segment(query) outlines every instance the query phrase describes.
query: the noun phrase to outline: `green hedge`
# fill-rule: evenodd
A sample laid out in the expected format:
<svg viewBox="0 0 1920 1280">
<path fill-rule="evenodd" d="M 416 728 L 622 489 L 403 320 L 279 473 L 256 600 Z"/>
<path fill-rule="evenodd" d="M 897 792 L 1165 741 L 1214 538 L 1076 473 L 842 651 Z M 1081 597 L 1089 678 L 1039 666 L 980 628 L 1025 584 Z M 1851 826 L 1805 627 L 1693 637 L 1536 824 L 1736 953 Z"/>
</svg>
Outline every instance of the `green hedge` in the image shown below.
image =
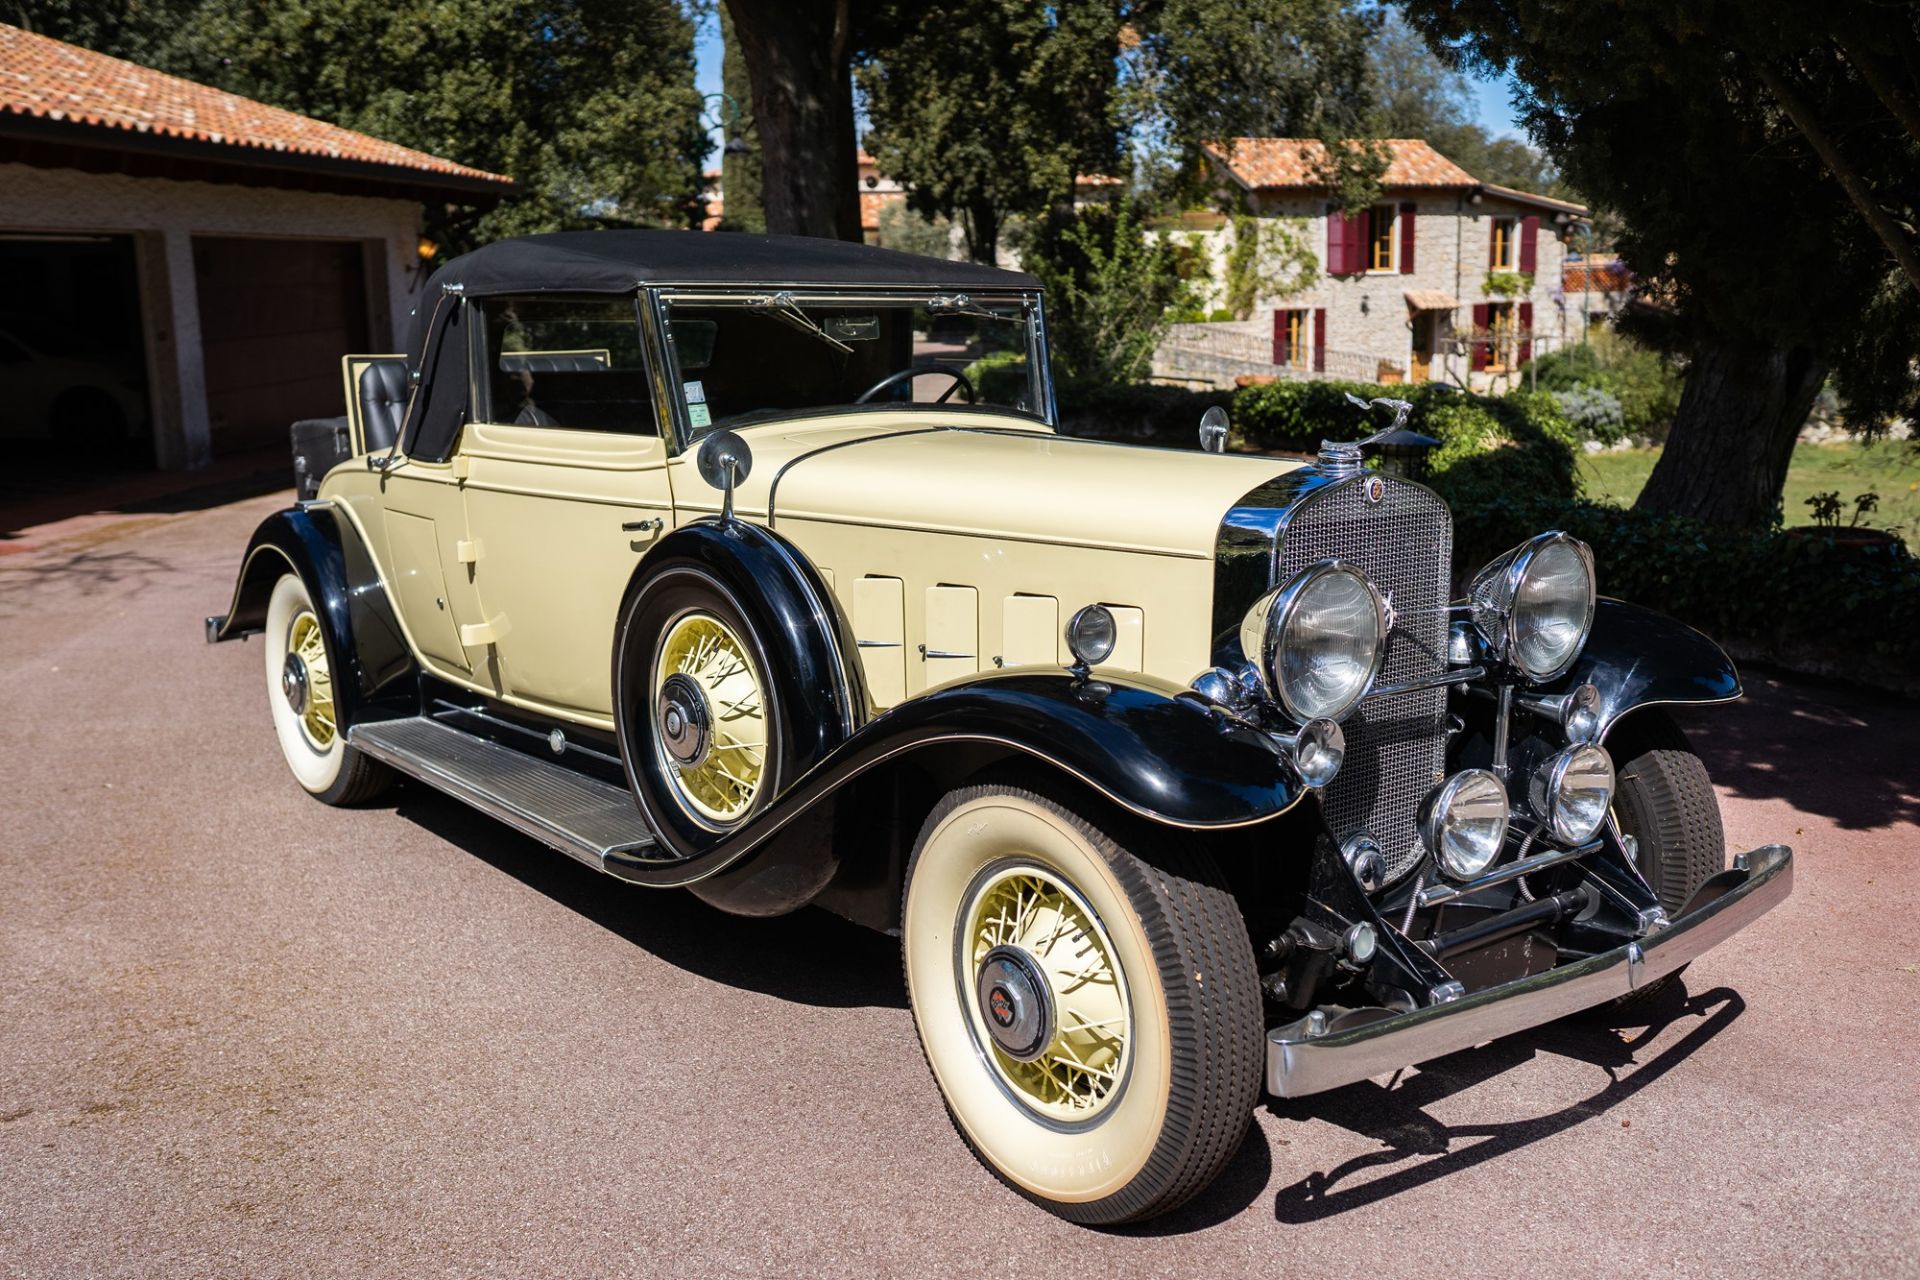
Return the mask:
<svg viewBox="0 0 1920 1280">
<path fill-rule="evenodd" d="M 1790 535 L 1780 530 L 1730 530 L 1678 517 L 1646 514 L 1601 503 L 1509 494 L 1455 507 L 1456 568 L 1464 575 L 1528 536 L 1547 529 L 1563 529 L 1594 547 L 1600 591 L 1672 615 L 1704 631 L 1738 656 L 1912 694 L 1920 693 L 1920 563 L 1903 546 L 1847 547 L 1827 538 Z"/>
<path fill-rule="evenodd" d="M 1314 451 L 1322 439 L 1357 440 L 1386 426 L 1390 420 L 1384 409 L 1365 416 L 1344 398 L 1348 391 L 1365 399 L 1389 394 L 1414 405 L 1407 427 L 1441 441 L 1428 457 L 1426 481 L 1455 505 L 1476 504 L 1517 492 L 1571 500 L 1577 492 L 1574 467 L 1576 435 L 1551 395 L 1520 390 L 1498 397 L 1478 396 L 1434 383 L 1386 388 L 1373 384 L 1330 381 L 1274 382 L 1242 389 L 1234 394 L 1231 413 L 1236 448 Z"/>
</svg>

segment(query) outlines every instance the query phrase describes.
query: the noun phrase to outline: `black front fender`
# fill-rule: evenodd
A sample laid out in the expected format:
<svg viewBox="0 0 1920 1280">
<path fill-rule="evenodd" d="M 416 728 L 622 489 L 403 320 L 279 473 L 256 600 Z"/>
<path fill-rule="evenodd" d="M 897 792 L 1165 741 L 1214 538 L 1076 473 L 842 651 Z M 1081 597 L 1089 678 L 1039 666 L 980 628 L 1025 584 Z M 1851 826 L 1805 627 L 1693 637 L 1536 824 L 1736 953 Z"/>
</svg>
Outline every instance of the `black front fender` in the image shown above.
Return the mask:
<svg viewBox="0 0 1920 1280">
<path fill-rule="evenodd" d="M 1602 738 L 1628 713 L 1640 707 L 1665 704 L 1707 704 L 1736 700 L 1742 693 L 1738 672 L 1730 658 L 1713 640 L 1686 624 L 1641 606 L 1607 597 L 1598 600 L 1593 626 L 1581 655 L 1569 672 L 1545 690 L 1557 694 L 1587 682 L 1593 684 L 1600 694 Z"/>
<path fill-rule="evenodd" d="M 860 778 L 948 747 L 978 746 L 1065 774 L 1124 809 L 1157 824 L 1194 830 L 1232 828 L 1262 821 L 1290 808 L 1306 791 L 1276 742 L 1267 735 L 1227 718 L 1197 699 L 1126 677 L 1083 681 L 1052 669 L 1013 669 L 941 688 L 892 708 L 863 725 L 744 828 L 694 858 L 664 863 L 610 858 L 609 869 L 627 879 L 654 884 L 690 884 L 727 872 L 731 889 L 718 905 L 759 914 L 801 905 L 757 897 L 753 884 L 824 884 L 823 876 L 793 874 L 783 863 L 788 857 L 832 858 L 830 851 L 788 855 L 777 836 L 800 818 L 815 813 Z"/>
<path fill-rule="evenodd" d="M 344 725 L 355 723 L 377 708 L 379 716 L 417 712 L 417 668 L 379 574 L 358 533 L 328 505 L 306 505 L 268 515 L 256 529 L 245 551 L 228 613 L 205 621 L 208 642 L 220 642 L 257 633 L 264 627 L 273 586 L 287 572 L 297 572 L 305 582 L 326 635 L 330 656 L 336 665 L 334 693 Z"/>
</svg>

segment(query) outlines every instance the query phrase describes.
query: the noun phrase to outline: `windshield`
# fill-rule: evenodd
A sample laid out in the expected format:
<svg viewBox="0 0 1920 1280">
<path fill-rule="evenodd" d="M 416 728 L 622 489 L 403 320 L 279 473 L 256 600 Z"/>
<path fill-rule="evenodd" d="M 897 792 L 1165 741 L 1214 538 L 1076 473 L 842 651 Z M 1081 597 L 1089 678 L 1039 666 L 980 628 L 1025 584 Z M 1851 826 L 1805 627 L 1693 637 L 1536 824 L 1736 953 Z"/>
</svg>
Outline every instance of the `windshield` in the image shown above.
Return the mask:
<svg viewBox="0 0 1920 1280">
<path fill-rule="evenodd" d="M 667 298 L 668 331 L 677 381 L 695 439 L 709 431 L 803 413 L 914 408 L 1044 415 L 1042 395 L 1034 370 L 1035 334 L 1029 300 L 1019 297 L 980 298 L 957 294 L 909 298 L 867 298 L 775 292 L 736 298 L 690 295 Z"/>
</svg>

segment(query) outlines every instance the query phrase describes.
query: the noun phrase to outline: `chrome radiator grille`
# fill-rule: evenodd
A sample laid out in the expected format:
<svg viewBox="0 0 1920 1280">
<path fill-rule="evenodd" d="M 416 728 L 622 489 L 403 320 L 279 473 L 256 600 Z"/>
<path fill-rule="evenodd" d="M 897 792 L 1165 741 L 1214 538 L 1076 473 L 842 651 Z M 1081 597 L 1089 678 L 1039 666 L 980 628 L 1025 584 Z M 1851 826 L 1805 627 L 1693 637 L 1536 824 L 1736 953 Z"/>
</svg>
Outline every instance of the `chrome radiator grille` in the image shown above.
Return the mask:
<svg viewBox="0 0 1920 1280">
<path fill-rule="evenodd" d="M 1336 557 L 1357 565 L 1390 598 L 1396 620 L 1379 680 L 1380 688 L 1435 674 L 1446 667 L 1452 538 L 1450 513 L 1444 503 L 1423 488 L 1382 475 L 1383 490 L 1378 501 L 1367 500 L 1368 477 L 1355 478 L 1309 496 L 1289 522 L 1282 537 L 1280 582 L 1316 562 Z M 1327 820 L 1338 839 L 1362 833 L 1372 836 L 1385 853 L 1389 881 L 1405 876 L 1422 856 L 1416 821 L 1416 808 L 1444 776 L 1446 688 L 1367 697 L 1343 724 L 1347 745 L 1345 764 L 1321 796 Z"/>
</svg>

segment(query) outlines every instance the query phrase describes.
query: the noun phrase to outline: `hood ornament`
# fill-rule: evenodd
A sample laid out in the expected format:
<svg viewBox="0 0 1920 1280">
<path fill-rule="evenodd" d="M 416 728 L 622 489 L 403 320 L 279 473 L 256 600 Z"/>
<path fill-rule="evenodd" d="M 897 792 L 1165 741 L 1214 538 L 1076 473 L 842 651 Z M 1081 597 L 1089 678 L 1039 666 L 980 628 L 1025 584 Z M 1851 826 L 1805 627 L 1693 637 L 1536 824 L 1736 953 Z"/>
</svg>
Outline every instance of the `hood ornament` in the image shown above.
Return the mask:
<svg viewBox="0 0 1920 1280">
<path fill-rule="evenodd" d="M 1379 444 L 1416 442 L 1428 444 L 1439 443 L 1407 430 L 1405 425 L 1414 405 L 1407 400 L 1381 397 L 1366 401 L 1348 391 L 1346 399 L 1367 414 L 1384 405 L 1394 411 L 1393 422 L 1384 429 L 1358 441 L 1337 441 L 1322 439 L 1317 460 L 1319 468 L 1330 476 L 1341 477 L 1356 475 L 1363 469 L 1366 449 Z"/>
</svg>

